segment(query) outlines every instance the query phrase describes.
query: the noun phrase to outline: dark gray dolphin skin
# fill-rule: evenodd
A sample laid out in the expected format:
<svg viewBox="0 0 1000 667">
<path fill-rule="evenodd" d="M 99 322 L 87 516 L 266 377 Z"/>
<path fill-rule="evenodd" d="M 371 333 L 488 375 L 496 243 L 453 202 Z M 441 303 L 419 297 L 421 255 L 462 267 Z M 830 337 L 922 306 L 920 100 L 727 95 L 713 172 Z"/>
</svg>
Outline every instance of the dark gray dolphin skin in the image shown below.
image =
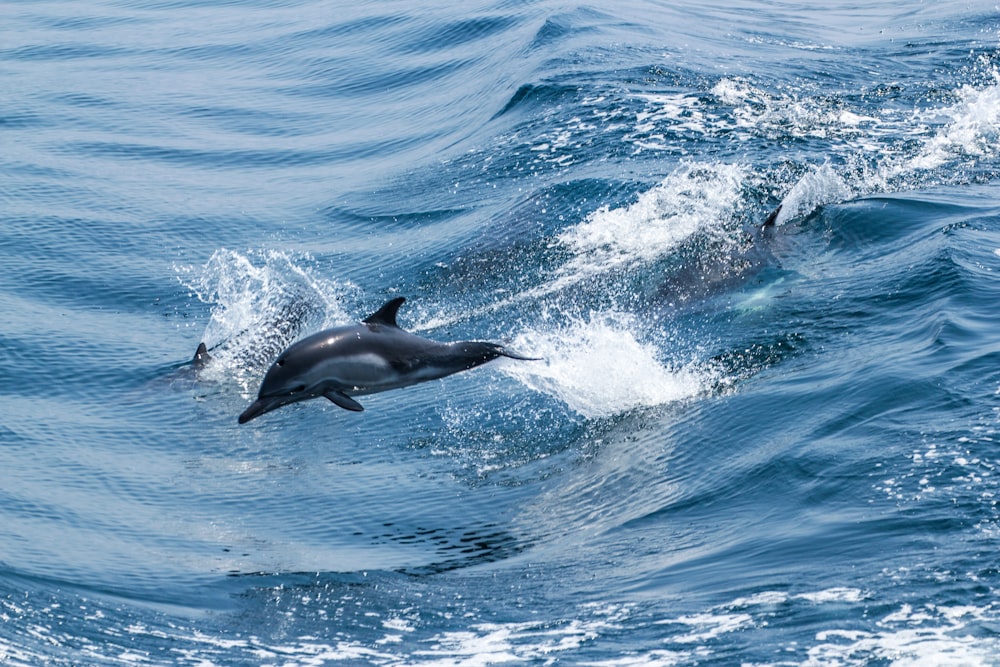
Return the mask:
<svg viewBox="0 0 1000 667">
<path fill-rule="evenodd" d="M 211 357 L 204 342 L 200 342 L 193 358 L 192 357 L 191 365 L 196 371 L 200 371 L 211 361 Z"/>
<path fill-rule="evenodd" d="M 495 343 L 478 341 L 439 343 L 402 330 L 396 323 L 397 312 L 406 298 L 398 297 L 387 302 L 380 309 L 357 324 L 336 327 L 314 334 L 294 343 L 280 354 L 265 375 L 256 401 L 239 416 L 238 422 L 242 424 L 282 406 L 323 396 L 345 410 L 362 411 L 363 407 L 351 397 L 400 388 L 443 377 L 478 366 L 501 356 L 521 360 L 536 360 L 512 352 Z"/>
</svg>

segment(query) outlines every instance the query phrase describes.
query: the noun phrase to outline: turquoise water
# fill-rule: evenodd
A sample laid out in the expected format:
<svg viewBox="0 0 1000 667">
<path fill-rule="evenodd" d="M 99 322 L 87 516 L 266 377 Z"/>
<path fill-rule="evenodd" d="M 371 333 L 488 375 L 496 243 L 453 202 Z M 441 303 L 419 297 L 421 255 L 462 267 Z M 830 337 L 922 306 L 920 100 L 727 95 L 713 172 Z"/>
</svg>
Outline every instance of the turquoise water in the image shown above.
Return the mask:
<svg viewBox="0 0 1000 667">
<path fill-rule="evenodd" d="M 787 2 L 572 5 L 554 2 L 437 3 L 165 2 L 9 3 L 0 10 L 0 240 L 4 269 L 0 275 L 0 662 L 11 665 L 943 665 L 999 665 L 1000 198 L 1000 15 L 992 2 L 868 7 Z M 402 294 L 401 326 L 435 340 L 489 339 L 545 361 L 499 361 L 442 380 L 364 398 L 365 413 L 349 413 L 324 400 L 299 403 L 237 426 L 273 357 L 299 336 L 359 319 Z M 198 373 L 188 363 L 203 340 L 214 360 Z M 780 205 L 775 226 L 760 225 Z"/>
</svg>

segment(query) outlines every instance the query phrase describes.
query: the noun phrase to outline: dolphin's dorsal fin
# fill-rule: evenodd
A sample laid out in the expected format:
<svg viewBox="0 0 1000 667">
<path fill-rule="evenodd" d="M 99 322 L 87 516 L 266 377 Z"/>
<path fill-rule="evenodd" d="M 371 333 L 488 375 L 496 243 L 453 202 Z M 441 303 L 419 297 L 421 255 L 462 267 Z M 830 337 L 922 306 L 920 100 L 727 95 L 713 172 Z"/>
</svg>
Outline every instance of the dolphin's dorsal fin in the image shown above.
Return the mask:
<svg viewBox="0 0 1000 667">
<path fill-rule="evenodd" d="M 211 359 L 208 352 L 206 344 L 201 341 L 190 364 L 197 370 L 204 368 Z"/>
<path fill-rule="evenodd" d="M 383 305 L 379 310 L 365 318 L 363 322 L 369 324 L 379 324 L 399 328 L 395 318 L 400 307 L 405 301 L 405 297 L 396 297 Z"/>
<path fill-rule="evenodd" d="M 776 226 L 776 222 L 780 213 L 782 209 L 782 205 L 778 204 L 780 205 L 772 212 L 769 215 L 762 224 L 762 228 L 767 228 Z"/>
</svg>

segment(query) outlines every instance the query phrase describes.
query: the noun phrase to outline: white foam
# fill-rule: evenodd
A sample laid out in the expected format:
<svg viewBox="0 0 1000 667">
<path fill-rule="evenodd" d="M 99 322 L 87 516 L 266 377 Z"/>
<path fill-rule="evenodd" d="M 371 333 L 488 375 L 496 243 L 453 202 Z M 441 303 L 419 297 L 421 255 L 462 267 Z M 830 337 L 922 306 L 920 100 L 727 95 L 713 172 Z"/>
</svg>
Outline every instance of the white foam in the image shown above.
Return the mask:
<svg viewBox="0 0 1000 667">
<path fill-rule="evenodd" d="M 702 644 L 725 634 L 751 627 L 754 623 L 753 617 L 749 614 L 719 613 L 711 612 L 682 616 L 671 621 L 689 626 L 695 630 L 686 634 L 673 637 L 671 641 L 681 643 L 693 643 Z"/>
<path fill-rule="evenodd" d="M 660 649 L 656 649 L 640 655 L 626 655 L 612 659 L 590 662 L 583 662 L 579 664 L 595 667 L 673 667 L 678 665 L 691 663 L 691 656 L 689 652 L 682 652 Z"/>
<path fill-rule="evenodd" d="M 701 96 L 687 94 L 667 95 L 637 95 L 647 106 L 636 115 L 632 133 L 625 136 L 638 150 L 652 149 L 684 152 L 675 139 L 666 139 L 680 133 L 693 133 L 735 141 L 752 141 L 761 138 L 782 142 L 789 137 L 820 140 L 829 146 L 830 160 L 847 166 L 818 168 L 797 185 L 799 189 L 778 222 L 811 212 L 816 206 L 876 192 L 896 191 L 965 178 L 962 171 L 1000 155 L 1000 70 L 984 57 L 977 69 L 968 75 L 983 83 L 962 85 L 952 92 L 953 102 L 907 113 L 893 107 L 873 108 L 864 100 L 853 102 L 851 97 L 833 98 L 806 84 L 772 91 L 755 84 L 753 80 L 736 77 L 721 77 L 709 91 L 718 104 L 706 104 Z"/>
<path fill-rule="evenodd" d="M 606 417 L 640 407 L 650 407 L 690 398 L 704 391 L 718 377 L 711 370 L 695 366 L 674 368 L 660 360 L 657 348 L 652 344 L 640 342 L 632 331 L 636 324 L 632 317 L 621 313 L 593 313 L 588 319 L 566 321 L 557 326 L 527 330 L 514 340 L 515 349 L 531 350 L 533 354 L 544 357 L 545 361 L 503 365 L 503 371 L 535 390 L 556 397 L 577 413 L 588 418 Z"/>
<path fill-rule="evenodd" d="M 956 92 L 957 101 L 949 107 L 921 112 L 914 121 L 942 126 L 925 143 L 918 154 L 898 167 L 899 171 L 933 170 L 960 158 L 977 158 L 997 155 L 1000 151 L 1000 73 L 993 71 L 995 84 L 982 88 L 965 85 Z"/>
<path fill-rule="evenodd" d="M 529 327 L 515 338 L 512 346 L 545 358 L 544 362 L 506 365 L 503 370 L 532 389 L 555 397 L 586 418 L 606 417 L 640 407 L 660 405 L 696 396 L 718 379 L 714 369 L 693 365 L 677 367 L 664 362 L 656 345 L 642 340 L 634 333 L 640 329 L 634 318 L 623 313 L 607 311 L 574 318 L 564 313 Z M 746 170 L 740 165 L 685 163 L 630 205 L 612 209 L 604 206 L 558 235 L 553 246 L 569 255 L 566 261 L 550 273 L 542 283 L 495 306 L 500 307 L 528 299 L 533 300 L 568 289 L 593 278 L 653 262 L 667 256 L 697 233 L 724 234 L 740 203 Z M 606 292 L 602 295 L 614 302 L 618 295 Z"/>
<path fill-rule="evenodd" d="M 665 132 L 701 135 L 706 135 L 718 130 L 721 120 L 712 114 L 698 95 L 684 94 L 638 94 L 637 97 L 646 103 L 648 109 L 636 113 L 633 131 L 624 138 L 633 144 L 637 150 L 679 150 L 683 153 L 684 149 L 678 146 L 676 141 L 668 140 Z"/>
<path fill-rule="evenodd" d="M 869 664 L 874 660 L 900 667 L 932 667 L 954 665 L 972 666 L 996 664 L 998 645 L 995 639 L 976 636 L 983 624 L 990 628 L 995 622 L 996 610 L 992 605 L 980 607 L 970 605 L 946 606 L 927 604 L 917 607 L 904 602 L 895 610 L 882 617 L 871 630 L 844 629 L 834 628 L 818 632 L 816 636 L 817 644 L 809 649 L 808 658 L 802 665 L 812 666 Z M 832 601 L 822 592 L 815 596 L 818 602 Z M 853 595 L 848 594 L 846 602 L 854 602 Z"/>
<path fill-rule="evenodd" d="M 768 605 L 776 605 L 785 603 L 789 598 L 789 594 L 781 591 L 764 591 L 751 596 L 738 598 L 731 602 L 729 607 L 737 609 L 749 606 Z"/>
<path fill-rule="evenodd" d="M 835 587 L 811 593 L 803 593 L 796 597 L 818 604 L 829 602 L 846 602 L 853 603 L 860 602 L 865 596 L 864 592 L 859 589 L 851 587 Z"/>
<path fill-rule="evenodd" d="M 868 665 L 874 661 L 899 667 L 974 666 L 995 665 L 997 652 L 1000 646 L 993 636 L 983 636 L 983 629 L 995 625 L 997 611 L 994 605 L 937 605 L 930 603 L 917 607 L 903 602 L 898 608 L 869 624 L 867 629 L 832 627 L 815 632 L 815 644 L 804 646 L 806 653 L 803 659 L 790 656 L 779 664 L 809 667 L 840 667 Z M 656 621 L 656 625 L 683 625 L 692 629 L 669 638 L 667 642 L 694 643 L 706 647 L 720 637 L 767 625 L 773 616 L 772 606 L 801 601 L 816 605 L 841 604 L 857 605 L 868 597 L 862 590 L 851 587 L 833 587 L 794 595 L 779 591 L 766 591 L 700 612 Z M 702 657 L 712 655 L 707 647 Z M 844 622 L 854 627 L 853 621 Z"/>
<path fill-rule="evenodd" d="M 732 106 L 740 105 L 753 100 L 760 100 L 761 92 L 751 86 L 744 80 L 724 77 L 713 86 L 711 93 L 716 96 L 721 103 Z"/>
<path fill-rule="evenodd" d="M 998 646 L 993 642 L 965 634 L 955 634 L 961 631 L 961 627 L 950 625 L 922 626 L 870 633 L 861 631 L 828 631 L 817 634 L 818 645 L 809 648 L 807 660 L 802 663 L 804 667 L 825 667 L 843 665 L 865 665 L 878 661 L 898 667 L 940 667 L 957 666 L 968 667 L 996 665 L 995 657 Z"/>
<path fill-rule="evenodd" d="M 871 146 L 871 137 L 888 134 L 888 125 L 883 119 L 857 112 L 839 105 L 831 104 L 829 98 L 810 94 L 809 90 L 794 90 L 787 92 L 772 92 L 759 88 L 741 78 L 723 78 L 714 85 L 711 92 L 721 104 L 731 107 L 731 117 L 712 121 L 717 130 L 728 132 L 735 130 L 745 138 L 758 136 L 779 137 L 786 135 L 797 137 L 812 137 L 828 140 L 835 144 L 845 144 L 853 148 Z"/>
<path fill-rule="evenodd" d="M 740 200 L 746 169 L 740 165 L 684 163 L 658 185 L 640 195 L 636 203 L 616 209 L 602 207 L 559 235 L 558 243 L 572 254 L 572 258 L 560 271 L 561 276 L 570 276 L 580 279 L 597 272 L 607 272 L 621 266 L 646 262 L 662 257 L 699 231 L 719 229 L 732 217 Z"/>
<path fill-rule="evenodd" d="M 604 608 L 584 605 L 582 618 L 557 621 L 540 621 L 515 623 L 476 623 L 466 630 L 442 632 L 428 640 L 431 645 L 428 649 L 415 651 L 409 662 L 425 665 L 472 666 L 489 665 L 505 662 L 554 661 L 558 653 L 571 650 L 600 637 L 606 632 L 620 629 L 620 624 L 631 612 L 630 605 L 610 605 Z"/>
</svg>

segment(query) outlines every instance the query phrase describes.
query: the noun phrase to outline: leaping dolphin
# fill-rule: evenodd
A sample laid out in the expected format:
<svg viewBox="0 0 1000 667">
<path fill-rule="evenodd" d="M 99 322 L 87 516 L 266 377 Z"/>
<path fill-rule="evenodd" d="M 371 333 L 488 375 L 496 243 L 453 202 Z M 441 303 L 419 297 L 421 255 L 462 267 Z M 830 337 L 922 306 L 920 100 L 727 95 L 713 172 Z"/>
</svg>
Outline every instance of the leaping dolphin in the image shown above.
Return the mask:
<svg viewBox="0 0 1000 667">
<path fill-rule="evenodd" d="M 480 341 L 436 342 L 405 331 L 396 322 L 397 311 L 406 299 L 399 296 L 385 303 L 380 309 L 357 324 L 332 328 L 309 336 L 293 344 L 279 355 L 264 377 L 257 399 L 237 419 L 242 424 L 281 406 L 322 396 L 346 410 L 360 411 L 364 409 L 352 396 L 366 395 L 404 387 L 443 377 L 478 366 L 501 356 L 519 360 L 537 360 L 510 351 L 498 344 Z"/>
</svg>

